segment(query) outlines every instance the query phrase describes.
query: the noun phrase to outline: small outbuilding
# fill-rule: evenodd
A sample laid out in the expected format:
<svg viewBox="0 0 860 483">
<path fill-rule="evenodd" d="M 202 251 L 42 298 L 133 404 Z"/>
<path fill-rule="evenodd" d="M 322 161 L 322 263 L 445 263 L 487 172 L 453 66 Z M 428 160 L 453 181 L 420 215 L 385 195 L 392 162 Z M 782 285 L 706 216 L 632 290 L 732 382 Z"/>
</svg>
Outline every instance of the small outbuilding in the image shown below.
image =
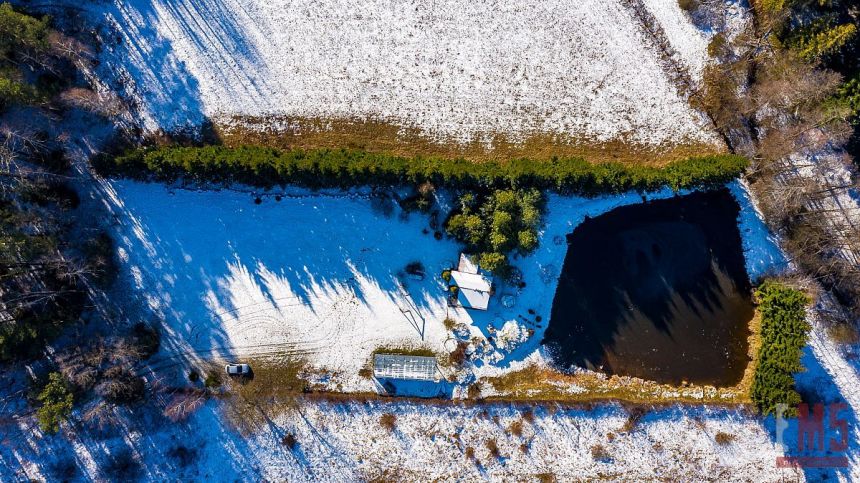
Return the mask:
<svg viewBox="0 0 860 483">
<path fill-rule="evenodd" d="M 393 379 L 414 380 L 435 381 L 439 379 L 436 360 L 435 357 L 419 356 L 396 354 L 376 354 L 374 357 L 374 377 L 378 379 Z"/>
<path fill-rule="evenodd" d="M 492 292 L 492 278 L 486 273 L 480 269 L 480 267 L 472 258 L 465 254 L 461 254 L 457 270 L 451 270 L 450 274 L 452 283 L 457 286 L 457 291 L 456 295 L 458 304 L 465 308 L 481 310 L 487 310 Z"/>
</svg>

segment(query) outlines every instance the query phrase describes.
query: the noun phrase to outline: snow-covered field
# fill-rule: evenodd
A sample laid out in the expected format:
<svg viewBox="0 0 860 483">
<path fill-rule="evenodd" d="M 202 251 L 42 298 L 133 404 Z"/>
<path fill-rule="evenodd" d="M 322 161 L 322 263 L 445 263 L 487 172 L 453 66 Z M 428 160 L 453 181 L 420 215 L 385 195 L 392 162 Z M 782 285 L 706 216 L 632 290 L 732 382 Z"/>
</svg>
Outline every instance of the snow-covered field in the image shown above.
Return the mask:
<svg viewBox="0 0 860 483">
<path fill-rule="evenodd" d="M 697 79 L 704 65 L 709 34 L 695 28 L 674 0 L 631 2 L 594 0 L 572 2 L 561 0 L 538 2 L 429 0 L 389 1 L 232 0 L 133 0 L 89 7 L 99 20 L 104 15 L 113 27 L 101 57 L 105 78 L 121 79 L 123 88 L 135 98 L 148 128 L 171 128 L 239 115 L 335 119 L 370 119 L 418 129 L 435 138 L 464 141 L 497 133 L 516 139 L 540 133 L 587 141 L 623 140 L 648 145 L 673 145 L 694 142 L 720 144 L 702 116 L 691 109 L 668 71 L 677 68 L 662 60 L 658 42 L 634 12 L 634 7 L 644 8 L 658 24 L 675 53 L 673 60 Z"/>
<path fill-rule="evenodd" d="M 449 239 L 435 240 L 426 214 L 404 214 L 394 203 L 387 214 L 362 191 L 318 193 L 290 190 L 278 201 L 269 193 L 258 206 L 250 192 L 192 190 L 128 181 L 110 181 L 105 185 L 112 199 L 123 270 L 135 289 L 166 322 L 166 348 L 154 365 L 160 369 L 175 367 L 182 378 L 190 360 L 303 357 L 317 369 L 332 372 L 329 388 L 347 391 L 374 390 L 372 381 L 358 376 L 374 349 L 383 346 L 427 347 L 438 353 L 449 353 L 455 346 L 442 321 L 448 316 L 468 325 L 471 336 L 484 341 L 476 365 L 477 375 L 488 375 L 542 358 L 540 347 L 567 247 L 565 237 L 587 216 L 595 216 L 621 205 L 643 201 L 637 193 L 592 199 L 551 195 L 538 251 L 513 263 L 523 271 L 524 289 L 499 283 L 488 312 L 448 308 L 441 271 L 456 264 L 460 246 Z M 731 187 L 743 207 L 740 222 L 748 268 L 753 279 L 785 263 L 739 184 Z M 404 274 L 406 264 L 420 260 L 428 274 L 422 281 Z M 514 303 L 506 308 L 501 299 L 511 296 Z M 672 196 L 669 189 L 652 197 Z"/>
<path fill-rule="evenodd" d="M 782 453 L 767 430 L 758 421 L 741 411 L 706 408 L 693 409 L 673 408 L 649 413 L 628 433 L 623 428 L 629 416 L 622 408 L 610 404 L 595 410 L 535 409 L 533 423 L 522 418 L 526 408 L 502 407 L 423 406 L 399 403 L 307 404 L 301 412 L 277 418 L 253 437 L 243 438 L 225 426 L 214 403 L 206 405 L 185 422 L 173 423 L 158 415 L 138 416 L 130 426 L 83 434 L 74 442 L 55 437 L 25 441 L 20 435 L 32 427 L 9 432 L 8 444 L 0 449 L 0 479 L 7 481 L 23 480 L 24 470 L 31 477 L 58 481 L 56 474 L 70 463 L 79 465 L 76 479 L 87 481 L 111 481 L 109 473 L 126 454 L 144 464 L 131 464 L 121 480 L 174 481 L 365 481 L 376 478 L 386 481 L 538 481 L 538 474 L 552 474 L 560 481 L 604 480 L 617 481 L 797 481 L 804 473 L 793 469 L 775 469 L 775 461 Z M 391 433 L 379 424 L 380 415 L 387 412 L 397 415 L 396 429 Z M 287 433 L 297 436 L 298 446 L 292 451 L 280 442 Z M 719 431 L 735 437 L 732 443 L 722 446 L 714 441 Z M 486 445 L 491 439 L 496 442 L 501 457 L 493 457 Z M 600 444 L 607 456 L 597 459 L 591 452 Z M 521 436 L 510 431 L 511 424 L 522 422 Z M 466 457 L 467 448 L 473 448 L 475 460 Z"/>
</svg>

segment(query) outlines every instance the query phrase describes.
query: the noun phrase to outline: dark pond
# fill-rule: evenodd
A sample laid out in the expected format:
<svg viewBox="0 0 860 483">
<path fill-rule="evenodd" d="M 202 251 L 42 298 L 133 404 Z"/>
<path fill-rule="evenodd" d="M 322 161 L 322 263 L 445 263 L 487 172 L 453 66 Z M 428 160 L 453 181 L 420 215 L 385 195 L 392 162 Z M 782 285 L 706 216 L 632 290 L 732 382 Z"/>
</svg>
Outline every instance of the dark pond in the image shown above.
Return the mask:
<svg viewBox="0 0 860 483">
<path fill-rule="evenodd" d="M 675 384 L 685 381 L 698 384 L 733 385 L 740 381 L 748 360 L 748 324 L 752 317 L 751 288 L 745 268 L 740 234 L 736 222 L 740 207 L 727 189 L 723 189 L 622 207 L 583 222 L 568 237 L 568 249 L 544 340 L 559 366 L 568 367 L 572 365 Z"/>
</svg>

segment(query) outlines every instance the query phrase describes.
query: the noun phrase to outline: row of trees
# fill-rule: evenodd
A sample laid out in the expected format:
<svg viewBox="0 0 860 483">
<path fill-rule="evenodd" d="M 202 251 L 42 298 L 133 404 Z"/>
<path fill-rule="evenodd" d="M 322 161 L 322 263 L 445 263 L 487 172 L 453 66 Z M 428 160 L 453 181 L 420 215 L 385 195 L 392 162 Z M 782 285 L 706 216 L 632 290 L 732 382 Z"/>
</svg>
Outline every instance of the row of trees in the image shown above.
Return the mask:
<svg viewBox="0 0 860 483">
<path fill-rule="evenodd" d="M 755 291 L 762 319 L 761 332 L 761 343 L 758 353 L 758 364 L 751 388 L 751 398 L 758 408 L 765 414 L 775 413 L 778 405 L 785 404 L 789 410 L 786 416 L 802 401 L 795 388 L 794 373 L 804 370 L 801 361 L 802 349 L 806 344 L 810 327 L 806 320 L 806 308 L 811 301 L 804 293 L 772 280 L 767 280 Z"/>
<path fill-rule="evenodd" d="M 420 184 L 425 182 L 455 188 L 535 188 L 587 195 L 622 192 L 630 190 L 653 191 L 667 186 L 676 189 L 721 185 L 737 177 L 747 165 L 747 159 L 734 155 L 717 155 L 689 158 L 658 167 L 612 163 L 593 164 L 579 158 L 538 161 L 526 159 L 477 163 L 461 159 L 422 157 L 409 158 L 351 149 L 282 150 L 256 146 L 230 148 L 222 146 L 188 147 L 162 147 L 133 149 L 118 156 L 103 155 L 94 160 L 95 168 L 105 175 L 119 175 L 146 179 L 221 182 L 237 182 L 266 187 L 282 184 L 296 184 L 314 187 L 367 185 Z"/>
</svg>

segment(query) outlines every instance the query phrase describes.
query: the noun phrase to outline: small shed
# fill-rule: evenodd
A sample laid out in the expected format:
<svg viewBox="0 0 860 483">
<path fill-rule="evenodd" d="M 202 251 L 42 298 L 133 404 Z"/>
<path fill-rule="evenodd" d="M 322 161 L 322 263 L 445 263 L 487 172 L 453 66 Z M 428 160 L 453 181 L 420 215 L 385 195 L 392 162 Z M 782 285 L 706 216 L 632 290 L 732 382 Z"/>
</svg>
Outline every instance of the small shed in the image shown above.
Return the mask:
<svg viewBox="0 0 860 483">
<path fill-rule="evenodd" d="M 492 292 L 492 279 L 480 269 L 479 265 L 466 254 L 461 254 L 457 270 L 451 270 L 451 281 L 458 287 L 457 296 L 457 301 L 461 307 L 482 310 L 487 310 Z"/>
<path fill-rule="evenodd" d="M 376 354 L 374 357 L 374 377 L 378 379 L 394 379 L 417 380 L 433 381 L 438 380 L 438 376 L 437 365 L 435 357 L 418 356 L 395 354 Z"/>
</svg>

